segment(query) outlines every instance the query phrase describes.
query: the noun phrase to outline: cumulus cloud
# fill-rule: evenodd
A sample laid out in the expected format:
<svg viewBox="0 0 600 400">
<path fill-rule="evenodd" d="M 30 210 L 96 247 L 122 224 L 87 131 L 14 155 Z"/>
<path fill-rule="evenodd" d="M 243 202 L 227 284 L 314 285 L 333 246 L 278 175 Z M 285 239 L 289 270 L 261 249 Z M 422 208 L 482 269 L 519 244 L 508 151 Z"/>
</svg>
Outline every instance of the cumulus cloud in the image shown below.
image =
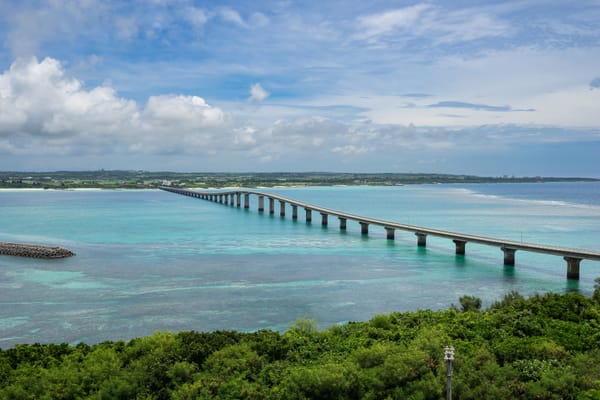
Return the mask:
<svg viewBox="0 0 600 400">
<path fill-rule="evenodd" d="M 4 138 L 3 148 L 14 151 L 27 151 L 30 143 L 35 143 L 41 147 L 60 147 L 66 151 L 86 153 L 101 148 L 105 151 L 137 151 L 158 152 L 168 149 L 182 151 L 210 151 L 210 146 L 219 146 L 218 141 L 211 140 L 226 123 L 226 115 L 221 109 L 211 106 L 198 96 L 168 95 L 149 97 L 144 107 L 140 108 L 135 101 L 119 97 L 115 90 L 107 85 L 87 89 L 82 82 L 67 75 L 60 62 L 49 57 L 40 62 L 33 58 L 28 60 L 19 60 L 0 76 L 0 138 Z"/>
<path fill-rule="evenodd" d="M 261 83 L 257 83 L 253 85 L 252 84 L 250 91 L 250 100 L 255 100 L 253 101 L 261 102 L 265 100 L 270 94 L 270 93 L 265 90 L 260 84 Z"/>
</svg>

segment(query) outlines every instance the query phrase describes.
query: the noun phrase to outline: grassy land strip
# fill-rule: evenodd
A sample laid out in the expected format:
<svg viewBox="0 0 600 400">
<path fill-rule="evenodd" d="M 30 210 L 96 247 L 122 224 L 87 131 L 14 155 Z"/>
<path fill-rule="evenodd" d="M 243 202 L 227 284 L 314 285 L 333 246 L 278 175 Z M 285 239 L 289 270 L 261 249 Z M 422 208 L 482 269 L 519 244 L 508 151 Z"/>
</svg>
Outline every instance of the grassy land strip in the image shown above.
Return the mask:
<svg viewBox="0 0 600 400">
<path fill-rule="evenodd" d="M 595 181 L 589 178 L 525 177 L 482 177 L 466 175 L 383 173 L 332 173 L 318 172 L 296 173 L 190 173 L 134 171 L 99 171 L 20 172 L 0 172 L 0 188 L 17 188 L 60 189 L 85 188 L 120 189 L 147 189 L 156 188 L 168 181 L 172 186 L 206 188 L 239 187 L 308 186 L 361 185 L 391 185 L 437 183 L 477 183 L 575 181 Z"/>
</svg>

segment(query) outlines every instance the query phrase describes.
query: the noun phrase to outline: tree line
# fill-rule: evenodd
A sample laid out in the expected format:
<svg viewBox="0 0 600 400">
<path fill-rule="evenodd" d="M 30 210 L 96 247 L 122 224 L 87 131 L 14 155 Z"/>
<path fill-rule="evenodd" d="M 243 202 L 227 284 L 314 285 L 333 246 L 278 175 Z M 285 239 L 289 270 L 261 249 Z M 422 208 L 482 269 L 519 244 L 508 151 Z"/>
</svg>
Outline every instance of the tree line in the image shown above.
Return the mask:
<svg viewBox="0 0 600 400">
<path fill-rule="evenodd" d="M 600 288 L 590 298 L 577 293 L 536 295 L 526 299 L 514 291 L 482 312 L 479 298 L 462 296 L 458 305 L 442 311 L 395 312 L 387 315 L 376 315 L 368 322 L 352 322 L 319 331 L 313 319 L 296 320 L 285 333 L 266 330 L 249 333 L 230 331 L 200 332 L 157 332 L 148 337 L 90 345 L 44 344 L 20 345 L 0 351 L 0 399 L 366 399 L 441 399 L 445 397 L 446 369 L 443 357 L 445 345 L 455 347 L 453 399 L 600 399 Z"/>
</svg>

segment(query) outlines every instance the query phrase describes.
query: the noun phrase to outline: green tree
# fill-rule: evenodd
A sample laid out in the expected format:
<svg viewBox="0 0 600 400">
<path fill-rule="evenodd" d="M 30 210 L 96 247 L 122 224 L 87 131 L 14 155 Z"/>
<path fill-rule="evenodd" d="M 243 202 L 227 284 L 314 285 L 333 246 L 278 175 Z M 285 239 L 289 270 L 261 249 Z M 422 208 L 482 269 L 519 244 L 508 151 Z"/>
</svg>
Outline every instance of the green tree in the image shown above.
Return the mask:
<svg viewBox="0 0 600 400">
<path fill-rule="evenodd" d="M 461 305 L 461 309 L 463 312 L 474 311 L 478 312 L 481 309 L 482 301 L 480 298 L 474 296 L 464 295 L 459 298 L 459 301 Z"/>
</svg>

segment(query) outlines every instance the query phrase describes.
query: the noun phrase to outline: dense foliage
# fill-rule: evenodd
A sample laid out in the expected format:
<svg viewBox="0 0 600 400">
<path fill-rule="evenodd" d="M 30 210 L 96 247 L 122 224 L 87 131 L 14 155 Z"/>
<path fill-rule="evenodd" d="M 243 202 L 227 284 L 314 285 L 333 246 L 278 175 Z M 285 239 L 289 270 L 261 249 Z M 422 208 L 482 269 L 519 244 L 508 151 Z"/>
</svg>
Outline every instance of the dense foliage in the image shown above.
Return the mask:
<svg viewBox="0 0 600 400">
<path fill-rule="evenodd" d="M 232 331 L 160 333 L 126 342 L 107 342 L 94 345 L 21 345 L 0 351 L 0 399 L 132 399 L 136 398 L 167 399 L 221 398 L 228 399 L 444 399 L 446 376 L 446 369 L 443 359 L 445 344 L 455 346 L 453 389 L 454 399 L 600 399 L 600 305 L 597 296 L 589 299 L 577 294 L 545 294 L 526 299 L 516 293 L 511 293 L 487 310 L 481 312 L 476 298 L 461 297 L 461 308 L 454 307 L 444 311 L 423 311 L 378 315 L 365 323 L 350 323 L 319 331 L 312 320 L 298 320 L 283 334 L 270 331 L 242 333 Z"/>
</svg>

